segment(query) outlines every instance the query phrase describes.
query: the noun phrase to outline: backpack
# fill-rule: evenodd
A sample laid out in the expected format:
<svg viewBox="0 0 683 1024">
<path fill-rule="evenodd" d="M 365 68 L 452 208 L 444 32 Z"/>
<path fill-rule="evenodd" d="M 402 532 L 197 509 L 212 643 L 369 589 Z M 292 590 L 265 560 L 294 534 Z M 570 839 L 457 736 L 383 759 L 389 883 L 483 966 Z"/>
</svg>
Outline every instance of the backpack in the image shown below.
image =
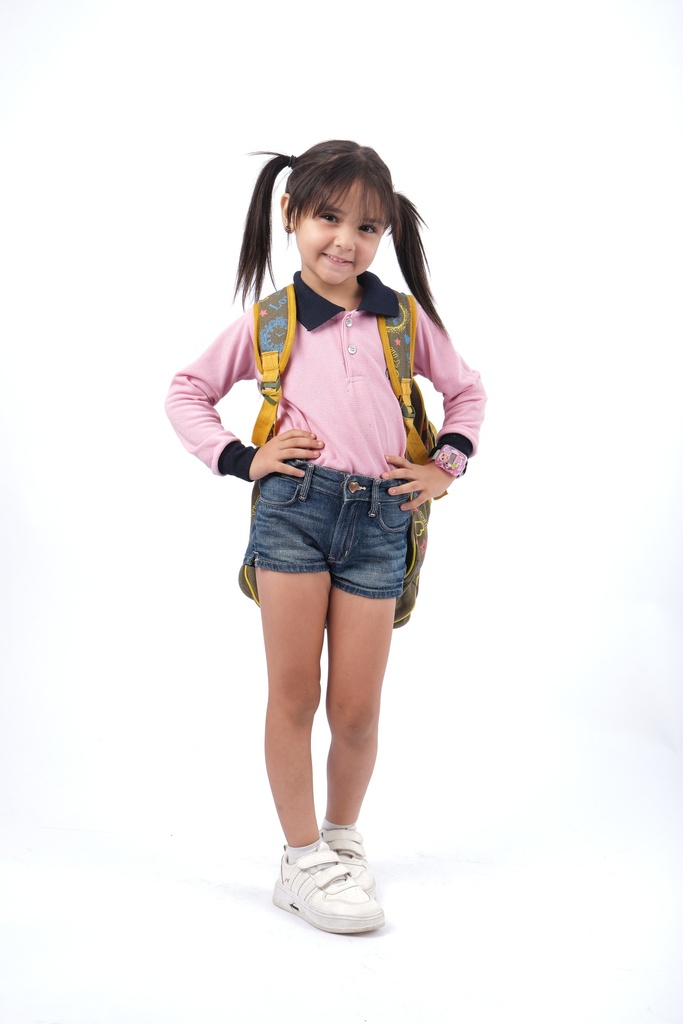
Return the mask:
<svg viewBox="0 0 683 1024">
<path fill-rule="evenodd" d="M 414 463 L 425 464 L 436 441 L 436 430 L 427 417 L 421 392 L 413 376 L 414 345 L 417 315 L 414 297 L 396 291 L 400 311 L 396 317 L 378 316 L 377 320 L 389 378 L 394 392 L 400 404 L 406 431 L 406 458 Z M 252 442 L 260 447 L 276 432 L 277 409 L 282 393 L 282 376 L 289 360 L 296 328 L 295 287 L 291 284 L 254 304 L 254 342 L 256 365 L 262 377 L 261 388 L 263 403 L 254 427 Z M 408 540 L 403 591 L 396 603 L 394 629 L 408 623 L 418 596 L 420 574 L 427 546 L 431 499 L 412 511 Z M 239 574 L 239 587 L 245 595 L 259 604 L 255 567 L 242 564 Z M 251 522 L 254 517 L 260 494 L 259 482 L 255 481 L 252 493 Z"/>
</svg>

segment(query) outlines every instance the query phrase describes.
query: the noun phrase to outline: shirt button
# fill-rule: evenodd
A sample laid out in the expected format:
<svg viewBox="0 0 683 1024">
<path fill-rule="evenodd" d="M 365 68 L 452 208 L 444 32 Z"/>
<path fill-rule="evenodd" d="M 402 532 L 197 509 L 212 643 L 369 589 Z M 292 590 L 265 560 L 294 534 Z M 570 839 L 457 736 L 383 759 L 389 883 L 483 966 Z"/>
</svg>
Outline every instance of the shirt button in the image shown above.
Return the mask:
<svg viewBox="0 0 683 1024">
<path fill-rule="evenodd" d="M 351 355 L 356 354 L 357 350 L 357 347 L 353 345 L 349 345 L 347 349 L 347 350 Z"/>
<path fill-rule="evenodd" d="M 351 316 L 347 316 L 344 322 L 346 327 L 349 328 L 353 326 L 353 320 Z"/>
</svg>

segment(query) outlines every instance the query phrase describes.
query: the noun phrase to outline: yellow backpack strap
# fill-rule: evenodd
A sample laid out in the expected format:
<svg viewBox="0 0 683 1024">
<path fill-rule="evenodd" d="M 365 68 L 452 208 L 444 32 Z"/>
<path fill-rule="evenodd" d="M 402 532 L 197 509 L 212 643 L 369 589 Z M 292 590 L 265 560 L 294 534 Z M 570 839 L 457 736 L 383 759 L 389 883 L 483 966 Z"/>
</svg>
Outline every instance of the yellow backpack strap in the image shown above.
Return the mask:
<svg viewBox="0 0 683 1024">
<path fill-rule="evenodd" d="M 252 442 L 260 448 L 277 430 L 277 412 L 282 393 L 281 376 L 285 369 L 289 358 L 296 328 L 296 308 L 294 286 L 291 284 L 254 304 L 254 349 L 256 366 L 262 378 L 261 387 L 263 402 L 253 430 Z"/>
<path fill-rule="evenodd" d="M 423 464 L 429 460 L 429 451 L 415 425 L 416 410 L 415 399 L 419 399 L 420 409 L 424 408 L 418 386 L 413 377 L 414 351 L 417 317 L 416 303 L 412 295 L 396 292 L 399 305 L 399 311 L 397 317 L 378 317 L 378 326 L 383 345 L 385 360 L 392 388 L 400 404 L 406 431 L 406 457 L 414 463 Z"/>
</svg>

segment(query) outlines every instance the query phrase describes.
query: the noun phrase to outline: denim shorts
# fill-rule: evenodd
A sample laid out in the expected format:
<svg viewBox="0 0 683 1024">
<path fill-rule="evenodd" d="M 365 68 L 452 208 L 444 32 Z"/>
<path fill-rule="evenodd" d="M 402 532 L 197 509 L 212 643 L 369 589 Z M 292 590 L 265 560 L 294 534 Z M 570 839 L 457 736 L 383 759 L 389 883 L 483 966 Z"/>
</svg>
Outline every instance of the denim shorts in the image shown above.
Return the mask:
<svg viewBox="0 0 683 1024">
<path fill-rule="evenodd" d="M 372 598 L 395 598 L 401 595 L 406 568 L 407 537 L 412 513 L 400 509 L 407 495 L 387 495 L 388 488 L 400 483 L 331 470 L 307 460 L 292 460 L 291 464 L 305 470 L 304 478 L 275 473 L 260 479 L 260 493 L 244 564 L 280 572 L 301 573 L 326 571 L 330 573 L 332 585 L 351 594 Z"/>
</svg>

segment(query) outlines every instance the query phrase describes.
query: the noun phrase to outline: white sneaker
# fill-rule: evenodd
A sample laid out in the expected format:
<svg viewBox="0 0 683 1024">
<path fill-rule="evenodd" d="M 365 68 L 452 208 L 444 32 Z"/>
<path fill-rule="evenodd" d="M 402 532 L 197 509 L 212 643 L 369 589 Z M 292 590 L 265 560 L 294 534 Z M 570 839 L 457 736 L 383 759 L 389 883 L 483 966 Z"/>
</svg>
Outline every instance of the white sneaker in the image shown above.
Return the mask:
<svg viewBox="0 0 683 1024">
<path fill-rule="evenodd" d="M 376 892 L 376 885 L 375 880 L 369 868 L 361 834 L 354 829 L 321 829 L 321 839 L 336 853 L 356 884 L 374 899 Z"/>
<path fill-rule="evenodd" d="M 300 857 L 294 865 L 289 865 L 286 852 L 282 858 L 281 875 L 275 886 L 273 901 L 278 907 L 304 919 L 313 926 L 325 931 L 337 933 L 354 933 L 371 931 L 384 926 L 384 915 L 380 906 L 352 878 L 346 865 L 323 841 L 318 851 Z"/>
</svg>

